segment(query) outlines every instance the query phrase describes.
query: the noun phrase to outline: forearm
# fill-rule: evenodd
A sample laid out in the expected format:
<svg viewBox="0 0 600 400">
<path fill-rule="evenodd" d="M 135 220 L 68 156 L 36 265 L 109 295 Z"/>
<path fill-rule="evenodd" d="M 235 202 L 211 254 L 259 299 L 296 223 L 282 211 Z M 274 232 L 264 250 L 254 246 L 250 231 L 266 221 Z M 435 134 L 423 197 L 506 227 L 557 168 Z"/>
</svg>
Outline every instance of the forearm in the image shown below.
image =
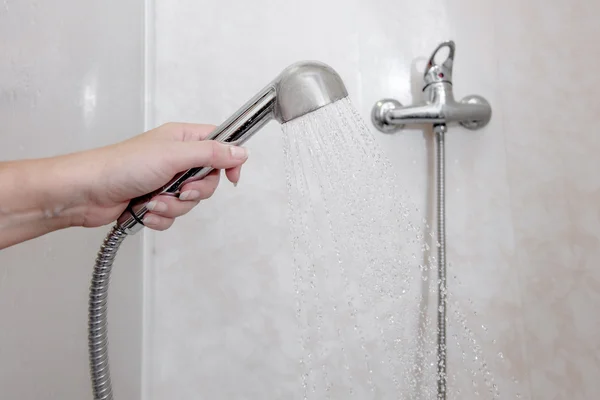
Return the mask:
<svg viewBox="0 0 600 400">
<path fill-rule="evenodd" d="M 74 168 L 72 170 L 67 156 L 60 157 L 0 163 L 0 249 L 61 229 L 78 224 L 83 214 L 82 192 L 79 190 Z"/>
</svg>

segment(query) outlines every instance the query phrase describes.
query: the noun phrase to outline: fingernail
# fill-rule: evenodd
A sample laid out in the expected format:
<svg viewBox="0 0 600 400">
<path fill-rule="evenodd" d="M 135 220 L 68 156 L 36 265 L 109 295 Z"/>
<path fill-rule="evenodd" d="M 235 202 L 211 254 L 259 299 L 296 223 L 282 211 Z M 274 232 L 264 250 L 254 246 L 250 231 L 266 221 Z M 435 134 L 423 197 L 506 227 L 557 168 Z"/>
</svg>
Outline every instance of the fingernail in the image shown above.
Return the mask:
<svg viewBox="0 0 600 400">
<path fill-rule="evenodd" d="M 230 149 L 231 154 L 233 158 L 238 159 L 243 159 L 248 157 L 248 150 L 245 148 L 237 146 L 231 146 Z"/>
<path fill-rule="evenodd" d="M 234 182 L 233 185 L 235 187 L 237 187 L 238 183 L 239 182 Z"/>
<path fill-rule="evenodd" d="M 166 203 L 158 201 L 149 201 L 151 202 L 147 203 L 146 208 L 151 211 L 162 212 L 166 211 L 168 207 Z"/>
<path fill-rule="evenodd" d="M 151 214 L 148 214 L 144 216 L 143 221 L 144 225 L 150 226 L 155 225 L 156 225 L 160 222 L 159 221 L 158 217 Z"/>
<path fill-rule="evenodd" d="M 199 192 L 195 190 L 189 190 L 183 192 L 179 195 L 179 199 L 182 200 L 196 200 L 200 198 L 200 192 Z"/>
</svg>

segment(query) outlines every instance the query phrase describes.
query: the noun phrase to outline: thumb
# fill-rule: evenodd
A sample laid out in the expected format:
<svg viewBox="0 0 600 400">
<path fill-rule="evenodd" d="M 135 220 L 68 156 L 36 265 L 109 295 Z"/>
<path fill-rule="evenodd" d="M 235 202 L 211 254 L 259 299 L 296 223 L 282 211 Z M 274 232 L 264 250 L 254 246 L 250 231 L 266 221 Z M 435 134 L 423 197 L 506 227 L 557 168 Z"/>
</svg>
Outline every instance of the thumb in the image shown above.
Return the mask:
<svg viewBox="0 0 600 400">
<path fill-rule="evenodd" d="M 171 156 L 173 160 L 173 165 L 179 172 L 190 168 L 203 167 L 212 167 L 216 169 L 227 169 L 239 166 L 247 160 L 248 156 L 248 152 L 245 148 L 222 143 L 211 140 L 206 140 L 202 141 L 175 142 L 175 150 Z"/>
</svg>

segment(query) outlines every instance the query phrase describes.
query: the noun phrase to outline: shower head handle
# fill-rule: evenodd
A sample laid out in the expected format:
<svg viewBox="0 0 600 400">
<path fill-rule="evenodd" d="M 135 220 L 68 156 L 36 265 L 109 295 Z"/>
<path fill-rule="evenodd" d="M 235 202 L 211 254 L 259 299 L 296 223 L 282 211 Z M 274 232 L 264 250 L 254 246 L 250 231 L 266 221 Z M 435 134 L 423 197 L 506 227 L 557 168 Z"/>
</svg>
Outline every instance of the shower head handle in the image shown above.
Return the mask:
<svg viewBox="0 0 600 400">
<path fill-rule="evenodd" d="M 214 140 L 240 146 L 272 119 L 282 124 L 309 113 L 329 104 L 347 97 L 348 93 L 341 78 L 332 68 L 325 64 L 313 61 L 304 61 L 289 66 L 274 80 L 245 104 L 206 138 L 206 140 Z M 148 211 L 146 204 L 154 197 L 158 195 L 168 195 L 178 197 L 182 186 L 187 183 L 202 179 L 212 171 L 213 167 L 198 167 L 179 173 L 168 183 L 159 189 L 150 193 L 132 200 L 117 221 L 117 225 L 130 235 L 142 229 L 144 216 Z"/>
<path fill-rule="evenodd" d="M 240 145 L 250 138 L 254 133 L 271 120 L 273 104 L 275 97 L 273 88 L 266 88 L 250 100 L 237 112 L 212 132 L 205 140 L 214 140 L 235 145 Z M 180 196 L 180 189 L 189 182 L 200 180 L 207 176 L 214 169 L 211 167 L 196 167 L 176 174 L 167 184 L 152 192 L 131 200 L 127 208 L 117 220 L 117 224 L 130 235 L 142 229 L 143 225 L 142 219 L 148 211 L 146 204 L 154 197 L 160 195 L 167 195 L 176 197 Z"/>
</svg>

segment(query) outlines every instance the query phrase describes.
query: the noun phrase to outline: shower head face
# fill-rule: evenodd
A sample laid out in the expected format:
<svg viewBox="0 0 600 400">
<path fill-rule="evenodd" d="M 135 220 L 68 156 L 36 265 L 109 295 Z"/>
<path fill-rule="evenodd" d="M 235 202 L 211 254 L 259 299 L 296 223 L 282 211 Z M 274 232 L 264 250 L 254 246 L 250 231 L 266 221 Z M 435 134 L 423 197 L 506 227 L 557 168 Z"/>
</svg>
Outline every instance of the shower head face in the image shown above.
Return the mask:
<svg viewBox="0 0 600 400">
<path fill-rule="evenodd" d="M 342 79 L 335 70 L 323 63 L 312 61 L 304 61 L 292 65 L 285 69 L 273 83 L 275 87 L 276 97 L 274 108 L 274 118 L 282 124 L 349 96 Z"/>
</svg>

